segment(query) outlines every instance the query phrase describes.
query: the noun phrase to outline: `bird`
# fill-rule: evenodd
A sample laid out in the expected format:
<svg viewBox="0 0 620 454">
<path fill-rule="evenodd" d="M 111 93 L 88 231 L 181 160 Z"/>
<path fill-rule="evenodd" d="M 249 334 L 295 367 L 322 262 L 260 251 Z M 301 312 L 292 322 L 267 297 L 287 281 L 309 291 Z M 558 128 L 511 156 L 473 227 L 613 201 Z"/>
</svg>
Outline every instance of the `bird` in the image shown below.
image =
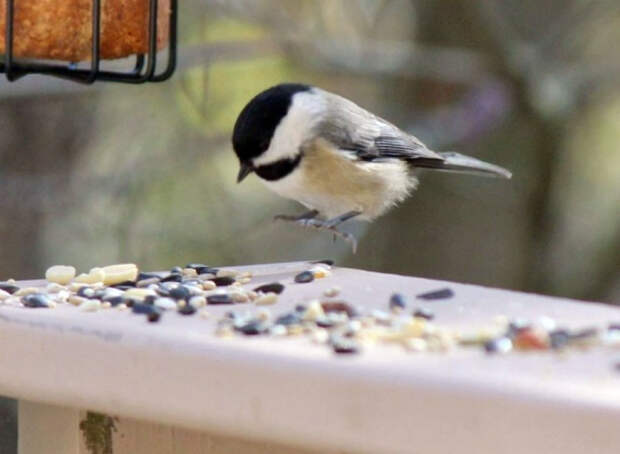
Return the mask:
<svg viewBox="0 0 620 454">
<path fill-rule="evenodd" d="M 275 220 L 292 222 L 307 227 L 328 231 L 349 242 L 355 252 L 358 242 L 353 235 L 337 228 L 348 219 L 372 221 L 408 197 L 418 185 L 418 169 L 467 173 L 511 179 L 511 172 L 499 166 L 455 152 L 437 152 L 430 149 L 416 137 L 403 131 L 388 121 L 368 111 L 346 98 L 314 86 L 301 83 L 282 83 L 266 89 L 253 97 L 241 111 L 233 128 L 232 145 L 240 165 L 237 180 L 238 184 L 253 172 L 267 187 L 282 197 L 295 200 L 308 209 L 300 215 L 275 215 Z"/>
</svg>

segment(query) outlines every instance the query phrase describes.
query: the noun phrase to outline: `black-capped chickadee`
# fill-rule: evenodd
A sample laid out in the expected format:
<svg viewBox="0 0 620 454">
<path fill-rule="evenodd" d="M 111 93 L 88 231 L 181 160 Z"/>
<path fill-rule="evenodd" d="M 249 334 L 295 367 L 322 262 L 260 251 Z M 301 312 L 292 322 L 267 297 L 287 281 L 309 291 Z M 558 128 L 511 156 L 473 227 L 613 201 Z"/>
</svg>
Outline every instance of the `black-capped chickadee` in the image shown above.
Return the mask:
<svg viewBox="0 0 620 454">
<path fill-rule="evenodd" d="M 372 220 L 406 198 L 419 182 L 412 171 L 418 168 L 469 173 L 510 178 L 512 173 L 505 169 L 455 152 L 435 152 L 428 149 L 420 140 L 344 98 L 316 87 L 300 84 L 280 84 L 264 91 L 252 99 L 241 112 L 235 124 L 232 139 L 234 150 L 240 162 L 239 183 L 253 171 L 272 190 L 281 196 L 298 201 L 311 210 L 298 216 L 277 215 L 276 219 L 293 221 L 305 226 L 328 230 L 351 242 L 355 251 L 355 238 L 350 234 L 336 230 L 339 224 L 354 217 L 365 220 Z"/>
</svg>

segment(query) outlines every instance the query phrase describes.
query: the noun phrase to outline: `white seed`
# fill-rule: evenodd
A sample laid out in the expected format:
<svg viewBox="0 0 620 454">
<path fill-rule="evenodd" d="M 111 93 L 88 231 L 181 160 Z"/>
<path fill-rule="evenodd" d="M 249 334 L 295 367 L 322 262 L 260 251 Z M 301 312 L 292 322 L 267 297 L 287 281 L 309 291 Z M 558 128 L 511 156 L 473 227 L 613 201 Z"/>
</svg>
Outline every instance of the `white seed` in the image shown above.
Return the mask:
<svg viewBox="0 0 620 454">
<path fill-rule="evenodd" d="M 216 288 L 217 287 L 215 283 L 211 280 L 206 280 L 208 281 L 204 281 L 202 284 L 203 289 L 209 291 L 207 290 L 212 290 Z"/>
<path fill-rule="evenodd" d="M 203 296 L 192 296 L 187 303 L 197 309 L 205 306 L 206 304 L 206 298 Z"/>
<path fill-rule="evenodd" d="M 74 305 L 78 306 L 82 304 L 87 301 L 87 299 L 76 295 L 71 295 L 67 298 L 67 302 Z"/>
<path fill-rule="evenodd" d="M 117 265 L 112 265 L 103 267 L 104 277 L 104 281 L 103 281 L 105 285 L 113 285 L 118 284 L 125 281 L 135 281 L 137 277 L 138 273 L 138 267 L 134 264 L 119 264 Z"/>
<path fill-rule="evenodd" d="M 45 276 L 48 281 L 51 282 L 64 285 L 69 283 L 75 276 L 77 270 L 72 266 L 56 265 L 47 269 Z"/>
<path fill-rule="evenodd" d="M 68 290 L 62 290 L 55 294 L 55 299 L 57 302 L 66 303 L 71 294 Z"/>
<path fill-rule="evenodd" d="M 197 276 L 198 274 L 196 270 L 192 268 L 185 268 L 181 271 L 184 276 L 193 277 Z"/>
<path fill-rule="evenodd" d="M 327 277 L 332 274 L 331 273 L 330 269 L 326 265 L 320 264 L 318 264 L 312 267 L 311 267 L 309 271 L 312 272 L 315 278 L 322 278 Z"/>
<path fill-rule="evenodd" d="M 101 308 L 103 309 L 107 309 L 111 308 L 111 303 L 109 302 L 102 302 L 101 304 Z"/>
<path fill-rule="evenodd" d="M 5 291 L 0 289 L 0 301 L 2 301 L 7 300 L 5 299 L 12 297 L 10 296 L 12 295 Z"/>
<path fill-rule="evenodd" d="M 233 269 L 221 269 L 217 271 L 216 277 L 233 277 L 233 278 L 240 274 L 239 273 L 239 272 Z"/>
<path fill-rule="evenodd" d="M 312 331 L 312 340 L 314 343 L 323 344 L 327 342 L 329 338 L 329 334 L 327 330 L 323 328 L 318 328 Z"/>
<path fill-rule="evenodd" d="M 202 309 L 199 313 L 200 318 L 205 319 L 206 319 L 210 318 L 210 314 L 206 309 Z"/>
<path fill-rule="evenodd" d="M 80 304 L 79 309 L 83 311 L 90 312 L 98 311 L 101 307 L 101 303 L 99 300 L 93 299 L 89 299 Z"/>
<path fill-rule="evenodd" d="M 338 296 L 341 290 L 340 287 L 330 287 L 324 291 L 324 295 L 328 297 L 333 297 Z"/>
<path fill-rule="evenodd" d="M 124 311 L 128 309 L 128 306 L 126 304 L 122 303 L 116 306 L 117 309 L 121 311 Z"/>
<path fill-rule="evenodd" d="M 155 299 L 154 304 L 155 306 L 165 310 L 173 310 L 177 308 L 177 305 L 175 301 L 171 298 L 166 297 L 163 297 Z"/>
<path fill-rule="evenodd" d="M 247 292 L 247 295 L 251 301 L 255 301 L 258 296 L 258 293 L 254 291 L 251 291 Z"/>
<path fill-rule="evenodd" d="M 17 296 L 24 296 L 29 294 L 41 292 L 42 290 L 41 288 L 31 287 L 23 287 L 25 288 L 21 288 L 12 295 Z"/>
<path fill-rule="evenodd" d="M 92 268 L 89 273 L 83 273 L 74 278 L 74 282 L 80 283 L 93 284 L 101 282 L 104 282 L 105 278 L 105 272 L 100 268 Z"/>
<path fill-rule="evenodd" d="M 233 337 L 234 333 L 234 332 L 231 326 L 227 325 L 222 325 L 217 328 L 215 334 L 219 337 L 225 337 L 223 338 Z"/>
<path fill-rule="evenodd" d="M 68 285 L 68 288 L 71 292 L 75 292 L 79 291 L 80 288 L 85 287 L 90 285 L 88 284 L 79 282 L 75 282 L 75 281 Z"/>
<path fill-rule="evenodd" d="M 414 352 L 422 352 L 427 350 L 427 341 L 421 338 L 410 338 L 405 341 L 404 344 L 407 350 Z"/>
<path fill-rule="evenodd" d="M 62 291 L 66 291 L 67 288 L 65 286 L 58 284 L 54 282 L 50 282 L 46 287 L 46 292 L 52 294 L 58 293 Z"/>
<path fill-rule="evenodd" d="M 241 277 L 243 278 L 239 278 L 237 282 L 240 284 L 244 285 L 250 283 L 252 279 L 251 277 Z"/>
<path fill-rule="evenodd" d="M 249 301 L 249 298 L 247 294 L 243 292 L 239 291 L 235 291 L 230 293 L 230 296 L 232 300 L 236 303 L 245 303 Z"/>
<path fill-rule="evenodd" d="M 306 321 L 314 321 L 318 318 L 324 316 L 325 314 L 321 305 L 318 300 L 314 300 L 309 303 L 307 308 L 303 315 L 302 319 Z"/>
<path fill-rule="evenodd" d="M 277 325 L 272 326 L 270 330 L 271 335 L 276 336 L 283 336 L 287 335 L 288 332 L 286 326 L 279 324 L 275 324 Z"/>
<path fill-rule="evenodd" d="M 156 292 L 150 289 L 144 288 L 130 288 L 123 293 L 126 298 L 133 298 L 141 300 L 145 299 L 148 296 L 157 296 Z"/>
<path fill-rule="evenodd" d="M 21 302 L 20 298 L 12 297 L 5 299 L 3 302 L 4 305 L 8 306 L 23 307 L 23 305 Z"/>
<path fill-rule="evenodd" d="M 245 272 L 241 272 L 239 276 L 241 278 L 251 278 L 253 277 L 253 273 L 249 271 L 243 271 Z"/>
<path fill-rule="evenodd" d="M 16 280 L 12 278 L 11 278 L 6 281 L 6 283 L 9 285 L 14 285 L 16 284 Z"/>
<path fill-rule="evenodd" d="M 272 292 L 267 292 L 269 293 L 262 294 L 257 297 L 253 302 L 257 305 L 271 305 L 276 303 L 278 298 L 277 294 Z"/>
</svg>

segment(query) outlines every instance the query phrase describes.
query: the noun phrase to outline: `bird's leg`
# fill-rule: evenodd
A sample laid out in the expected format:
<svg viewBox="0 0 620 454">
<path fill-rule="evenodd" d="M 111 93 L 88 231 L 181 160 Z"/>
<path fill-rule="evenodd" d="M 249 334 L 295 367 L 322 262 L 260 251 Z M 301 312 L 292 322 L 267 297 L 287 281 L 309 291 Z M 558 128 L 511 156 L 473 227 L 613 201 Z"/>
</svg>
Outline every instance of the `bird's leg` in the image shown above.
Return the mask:
<svg viewBox="0 0 620 454">
<path fill-rule="evenodd" d="M 351 244 L 354 253 L 356 252 L 357 244 L 356 238 L 350 233 L 337 230 L 337 226 L 346 221 L 361 214 L 359 211 L 351 211 L 327 220 L 323 220 L 312 218 L 308 218 L 297 221 L 303 226 L 315 228 L 319 230 L 327 230 L 332 232 L 334 236 L 339 236 Z"/>
<path fill-rule="evenodd" d="M 306 212 L 299 215 L 278 215 L 274 216 L 274 220 L 279 220 L 295 222 L 311 219 L 314 219 L 320 213 L 316 210 L 311 210 Z"/>
</svg>

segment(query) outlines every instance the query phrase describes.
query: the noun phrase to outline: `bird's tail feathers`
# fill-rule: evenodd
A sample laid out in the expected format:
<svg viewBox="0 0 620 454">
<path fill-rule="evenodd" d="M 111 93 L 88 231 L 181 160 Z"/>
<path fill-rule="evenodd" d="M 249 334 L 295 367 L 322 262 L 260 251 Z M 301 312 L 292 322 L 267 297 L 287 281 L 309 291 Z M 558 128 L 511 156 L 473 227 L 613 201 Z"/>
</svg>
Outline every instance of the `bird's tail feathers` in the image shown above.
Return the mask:
<svg viewBox="0 0 620 454">
<path fill-rule="evenodd" d="M 498 177 L 510 179 L 513 173 L 499 166 L 488 163 L 475 158 L 464 155 L 454 152 L 441 152 L 439 153 L 445 160 L 440 160 L 428 158 L 421 158 L 412 160 L 411 163 L 414 167 L 431 169 L 441 171 L 466 173 L 478 175 Z"/>
</svg>

